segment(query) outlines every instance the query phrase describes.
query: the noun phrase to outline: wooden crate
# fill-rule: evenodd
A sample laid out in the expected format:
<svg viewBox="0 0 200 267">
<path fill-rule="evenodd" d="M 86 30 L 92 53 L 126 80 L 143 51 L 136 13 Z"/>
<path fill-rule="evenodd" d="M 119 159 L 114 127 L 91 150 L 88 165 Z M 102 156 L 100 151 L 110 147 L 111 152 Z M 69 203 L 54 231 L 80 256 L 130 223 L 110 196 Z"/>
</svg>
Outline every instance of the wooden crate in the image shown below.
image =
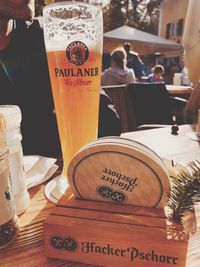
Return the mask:
<svg viewBox="0 0 200 267">
<path fill-rule="evenodd" d="M 182 230 L 181 226 L 177 224 L 173 224 L 166 220 L 163 210 L 158 209 L 132 206 L 128 205 L 100 202 L 94 201 L 78 200 L 72 197 L 67 200 L 65 195 L 60 201 L 57 206 L 53 209 L 45 222 L 45 243 L 47 256 L 72 261 L 103 266 L 122 267 L 134 266 L 141 267 L 161 267 L 169 266 L 184 267 L 186 262 L 187 246 L 188 245 L 187 238 Z"/>
</svg>

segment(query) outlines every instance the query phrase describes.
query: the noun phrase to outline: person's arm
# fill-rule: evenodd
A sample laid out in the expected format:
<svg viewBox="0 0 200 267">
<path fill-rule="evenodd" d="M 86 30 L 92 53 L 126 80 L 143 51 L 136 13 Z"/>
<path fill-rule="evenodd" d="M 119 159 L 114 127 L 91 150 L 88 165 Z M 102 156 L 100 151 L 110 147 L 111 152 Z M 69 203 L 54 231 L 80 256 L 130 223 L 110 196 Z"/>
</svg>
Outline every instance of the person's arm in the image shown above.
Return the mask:
<svg viewBox="0 0 200 267">
<path fill-rule="evenodd" d="M 100 98 L 99 117 L 98 137 L 111 136 L 119 136 L 121 133 L 121 124 L 120 119 L 111 100 L 106 93 L 102 90 L 101 91 Z"/>
<path fill-rule="evenodd" d="M 2 17 L 3 18 L 7 18 L 14 19 L 12 18 L 19 19 L 25 21 L 32 20 L 34 16 L 34 12 L 35 8 L 34 7 L 35 1 L 33 0 L 0 0 L 0 21 Z"/>
<path fill-rule="evenodd" d="M 190 123 L 190 124 L 198 122 L 197 121 L 198 109 L 200 109 L 200 81 L 195 87 L 184 110 L 184 122 L 186 123 Z"/>
<path fill-rule="evenodd" d="M 200 58 L 200 45 L 199 38 L 200 36 L 199 31 L 200 19 L 199 15 L 200 5 L 200 1 L 192 0 L 190 0 L 188 4 L 187 14 L 185 22 L 183 37 L 184 54 L 184 58 L 185 64 L 187 68 L 189 77 L 193 84 L 195 85 L 199 82 L 200 78 L 200 70 L 199 66 Z"/>
<path fill-rule="evenodd" d="M 144 65 L 143 61 L 142 60 L 139 56 L 138 54 L 137 58 L 139 67 L 140 76 L 145 76 Z"/>
</svg>

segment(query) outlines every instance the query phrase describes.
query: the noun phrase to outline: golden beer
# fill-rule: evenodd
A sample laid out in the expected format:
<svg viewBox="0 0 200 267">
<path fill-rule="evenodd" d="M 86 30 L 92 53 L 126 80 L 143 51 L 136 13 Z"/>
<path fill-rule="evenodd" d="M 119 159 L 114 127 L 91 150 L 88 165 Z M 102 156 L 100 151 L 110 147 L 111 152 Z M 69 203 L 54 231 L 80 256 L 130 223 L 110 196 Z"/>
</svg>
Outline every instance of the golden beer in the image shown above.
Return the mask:
<svg viewBox="0 0 200 267">
<path fill-rule="evenodd" d="M 49 4 L 44 9 L 44 33 L 47 56 L 50 76 L 58 126 L 62 150 L 64 166 L 62 176 L 66 179 L 69 162 L 82 146 L 91 141 L 97 138 L 99 103 L 102 53 L 102 41 L 103 37 L 102 22 L 102 11 L 96 6 L 84 3 L 68 2 Z"/>
<path fill-rule="evenodd" d="M 77 67 L 72 64 L 67 63 L 65 51 L 57 51 L 53 52 L 48 52 L 47 54 L 49 69 L 51 80 L 54 100 L 58 124 L 59 132 L 64 160 L 65 162 L 63 173 L 66 176 L 67 167 L 70 161 L 77 151 L 85 144 L 97 137 L 97 136 L 99 101 L 99 91 L 100 77 L 99 72 L 101 69 L 101 54 L 90 51 L 89 57 L 86 63 L 80 67 Z M 94 76 L 83 76 L 84 69 Z M 91 70 L 93 65 L 97 69 Z M 77 74 L 78 71 L 78 76 L 72 76 Z"/>
</svg>

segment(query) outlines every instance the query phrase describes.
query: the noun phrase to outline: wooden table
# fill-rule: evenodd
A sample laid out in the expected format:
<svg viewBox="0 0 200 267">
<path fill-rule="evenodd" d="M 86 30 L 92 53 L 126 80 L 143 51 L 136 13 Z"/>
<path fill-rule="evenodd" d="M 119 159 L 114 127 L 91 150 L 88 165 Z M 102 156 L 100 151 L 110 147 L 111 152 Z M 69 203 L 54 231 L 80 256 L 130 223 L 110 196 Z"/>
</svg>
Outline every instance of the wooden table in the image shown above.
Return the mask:
<svg viewBox="0 0 200 267">
<path fill-rule="evenodd" d="M 176 136 L 171 134 L 171 127 L 155 129 L 151 130 L 139 131 L 127 133 L 122 134 L 122 137 L 131 139 L 137 141 L 146 145 L 156 152 L 160 157 L 173 160 L 178 163 L 182 164 L 187 165 L 187 163 L 193 160 L 200 160 L 200 142 L 192 140 L 185 135 L 190 132 L 195 132 L 195 126 L 184 125 L 179 127 L 179 134 Z M 186 267 L 200 267 L 200 218 L 199 216 L 198 221 L 199 226 L 196 233 L 190 237 L 187 258 Z"/>
<path fill-rule="evenodd" d="M 4 249 L 0 250 L 0 266 L 3 267 L 77 267 L 84 267 L 89 265 L 52 259 L 47 259 L 45 255 L 44 242 L 43 223 L 50 211 L 54 206 L 54 204 L 45 199 L 44 192 L 45 184 L 35 187 L 30 190 L 31 202 L 30 206 L 26 212 L 19 218 L 19 224 L 21 229 L 20 234 L 16 241 Z M 129 133 L 122 135 L 145 143 L 149 143 L 151 147 L 157 149 L 157 153 L 165 157 L 186 162 L 190 159 L 200 159 L 200 152 L 199 143 L 188 139 L 185 137 L 185 133 L 193 129 L 189 126 L 180 127 L 180 132 L 178 136 L 171 136 L 169 128 Z M 198 229 L 197 233 L 190 238 L 189 249 L 187 259 L 187 267 L 200 267 L 200 229 Z"/>
<path fill-rule="evenodd" d="M 192 140 L 185 135 L 191 132 L 195 132 L 195 125 L 184 125 L 179 127 L 178 135 L 171 135 L 171 127 L 161 128 L 151 130 L 139 131 L 131 132 L 122 134 L 121 136 L 127 138 L 137 141 L 146 145 L 156 152 L 160 157 L 168 159 L 172 159 L 176 162 L 186 165 L 189 162 L 193 160 L 200 160 L 200 142 Z"/>
</svg>

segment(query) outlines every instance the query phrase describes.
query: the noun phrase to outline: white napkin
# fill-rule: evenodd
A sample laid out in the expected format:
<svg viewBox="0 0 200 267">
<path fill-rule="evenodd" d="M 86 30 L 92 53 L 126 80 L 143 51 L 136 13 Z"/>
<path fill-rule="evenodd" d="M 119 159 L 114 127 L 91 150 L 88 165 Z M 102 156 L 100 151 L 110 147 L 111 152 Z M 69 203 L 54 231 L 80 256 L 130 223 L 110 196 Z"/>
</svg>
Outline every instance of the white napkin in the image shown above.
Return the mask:
<svg viewBox="0 0 200 267">
<path fill-rule="evenodd" d="M 23 159 L 24 163 L 24 167 L 26 174 L 27 187 L 28 189 L 32 187 L 40 184 L 44 182 L 50 178 L 55 172 L 58 168 L 58 165 L 55 164 L 56 160 L 55 158 L 50 158 L 34 155 L 36 156 L 24 156 Z"/>
</svg>

